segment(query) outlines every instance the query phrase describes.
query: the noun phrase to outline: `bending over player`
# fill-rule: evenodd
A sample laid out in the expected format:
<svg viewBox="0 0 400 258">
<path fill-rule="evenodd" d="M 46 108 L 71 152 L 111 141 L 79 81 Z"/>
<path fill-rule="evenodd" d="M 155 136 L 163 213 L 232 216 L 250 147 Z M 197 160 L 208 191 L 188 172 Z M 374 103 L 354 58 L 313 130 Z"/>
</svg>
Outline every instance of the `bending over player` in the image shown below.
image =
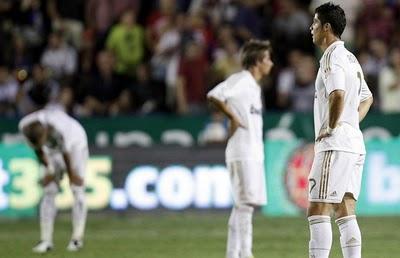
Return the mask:
<svg viewBox="0 0 400 258">
<path fill-rule="evenodd" d="M 19 124 L 19 129 L 25 137 L 30 146 L 34 149 L 40 163 L 44 165 L 45 171 L 44 176 L 41 181 L 44 190 L 44 194 L 40 206 L 40 221 L 41 239 L 38 245 L 33 248 L 33 252 L 44 253 L 53 249 L 53 230 L 56 213 L 55 198 L 59 190 L 59 183 L 65 171 L 68 175 L 72 192 L 74 197 L 74 202 L 72 210 L 72 222 L 73 230 L 71 240 L 67 247 L 68 251 L 76 251 L 83 247 L 83 238 L 87 212 L 85 197 L 84 175 L 88 156 L 88 147 L 86 134 L 82 126 L 75 120 L 62 111 L 58 110 L 43 109 L 28 115 L 21 120 Z"/>
</svg>

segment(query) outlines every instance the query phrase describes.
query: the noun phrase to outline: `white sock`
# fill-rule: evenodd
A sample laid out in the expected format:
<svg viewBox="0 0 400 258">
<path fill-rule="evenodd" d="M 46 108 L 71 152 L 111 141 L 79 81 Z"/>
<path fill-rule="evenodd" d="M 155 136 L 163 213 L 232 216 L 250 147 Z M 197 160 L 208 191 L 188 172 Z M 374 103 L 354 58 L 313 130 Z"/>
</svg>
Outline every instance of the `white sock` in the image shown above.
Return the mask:
<svg viewBox="0 0 400 258">
<path fill-rule="evenodd" d="M 85 195 L 85 187 L 83 186 L 79 186 L 71 185 L 71 189 L 73 193 L 74 197 L 74 203 L 72 209 L 72 227 L 73 225 L 72 239 L 77 240 L 82 240 L 83 238 L 85 227 L 87 213 L 87 209 Z"/>
<path fill-rule="evenodd" d="M 237 208 L 233 206 L 231 213 L 228 224 L 228 231 L 227 248 L 227 252 L 226 257 L 229 258 L 239 258 L 240 245 L 239 234 L 238 224 L 237 213 Z"/>
<path fill-rule="evenodd" d="M 40 206 L 40 222 L 41 236 L 41 240 L 53 244 L 53 237 L 54 225 L 55 217 L 57 212 L 55 202 L 55 197 L 58 191 L 58 186 L 53 182 L 44 187 L 44 194 Z"/>
<path fill-rule="evenodd" d="M 252 217 L 254 209 L 254 208 L 248 205 L 241 205 L 237 207 L 237 214 L 236 219 L 237 217 L 238 223 L 237 221 L 239 231 L 240 251 L 240 258 L 243 258 L 252 257 Z"/>
<path fill-rule="evenodd" d="M 309 258 L 328 258 L 330 251 L 332 243 L 332 232 L 330 218 L 329 216 L 316 215 L 308 217 L 310 231 L 309 254 Z"/>
<path fill-rule="evenodd" d="M 338 225 L 340 232 L 340 240 L 343 256 L 345 258 L 361 258 L 361 233 L 355 215 L 343 217 L 336 220 L 336 224 Z"/>
</svg>

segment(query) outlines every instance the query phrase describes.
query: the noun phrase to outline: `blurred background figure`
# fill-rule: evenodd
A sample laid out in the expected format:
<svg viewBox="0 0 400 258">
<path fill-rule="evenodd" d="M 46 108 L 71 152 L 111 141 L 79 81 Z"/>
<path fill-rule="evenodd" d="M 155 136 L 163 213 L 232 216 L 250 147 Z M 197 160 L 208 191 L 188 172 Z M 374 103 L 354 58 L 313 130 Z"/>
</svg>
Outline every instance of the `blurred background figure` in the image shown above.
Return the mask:
<svg viewBox="0 0 400 258">
<path fill-rule="evenodd" d="M 184 47 L 184 52 L 179 64 L 178 72 L 178 76 L 176 88 L 176 106 L 178 114 L 193 114 L 200 113 L 205 111 L 205 102 L 206 82 L 207 62 L 204 56 L 203 47 L 201 43 L 194 41 L 190 41 Z"/>
<path fill-rule="evenodd" d="M 148 97 L 157 101 L 155 112 L 174 114 L 204 113 L 206 106 L 204 101 L 206 89 L 240 69 L 238 62 L 239 49 L 245 40 L 251 37 L 270 38 L 274 49 L 273 58 L 276 65 L 269 79 L 262 82 L 264 89 L 263 96 L 266 111 L 287 110 L 304 111 L 310 108 L 297 108 L 292 105 L 301 97 L 288 94 L 299 80 L 309 81 L 301 74 L 295 75 L 296 68 L 294 63 L 300 56 L 313 56 L 317 61 L 322 54 L 313 47 L 309 33 L 313 9 L 327 0 L 311 0 L 307 1 L 293 0 L 276 1 L 258 0 L 227 0 L 223 1 L 209 0 L 163 0 L 146 2 L 135 0 L 107 1 L 103 0 L 73 0 L 69 1 L 53 0 L 26 0 L 12 1 L 2 0 L 0 8 L 0 46 L 3 51 L 2 62 L 8 66 L 11 74 L 23 69 L 30 77 L 33 65 L 39 63 L 50 71 L 50 77 L 61 85 L 66 78 L 70 82 L 73 95 L 72 110 L 79 110 L 89 95 L 88 86 L 97 70 L 97 55 L 107 49 L 114 57 L 113 69 L 119 80 L 122 88 L 127 89 L 137 82 L 142 63 L 148 65 L 150 89 L 154 92 Z M 350 0 L 340 3 L 346 12 L 347 24 L 343 38 L 359 59 L 364 71 L 368 85 L 376 98 L 372 109 L 379 111 L 382 107 L 380 75 L 389 62 L 389 51 L 400 44 L 400 29 L 394 25 L 400 23 L 400 4 L 396 1 L 371 0 L 367 1 Z M 126 103 L 132 92 L 124 95 Z M 314 75 L 311 68 L 302 68 Z M 85 112 L 95 116 L 98 112 Z M 138 110 L 132 106 L 133 114 Z M 111 112 L 99 112 L 104 115 Z"/>
<path fill-rule="evenodd" d="M 137 65 L 141 62 L 144 55 L 144 37 L 143 28 L 136 23 L 136 15 L 134 9 L 128 9 L 123 12 L 120 17 L 119 23 L 113 26 L 107 38 L 106 43 L 107 49 L 115 55 L 115 71 L 119 74 L 129 77 L 133 75 Z"/>
<path fill-rule="evenodd" d="M 48 103 L 55 104 L 56 101 L 59 95 L 60 88 L 58 82 L 50 78 L 49 70 L 46 70 L 43 66 L 39 64 L 34 64 L 32 71 L 32 77 L 23 83 L 19 91 L 17 103 L 18 111 L 20 115 L 26 115 L 37 110 L 42 108 Z"/>
<path fill-rule="evenodd" d="M 122 86 L 120 78 L 114 71 L 115 63 L 115 59 L 111 52 L 105 50 L 98 53 L 96 60 L 96 66 L 97 70 L 93 73 L 86 87 L 86 95 L 82 107 L 79 112 L 79 115 L 83 116 L 98 115 L 109 115 L 111 106 L 115 105 L 122 90 Z"/>
<path fill-rule="evenodd" d="M 58 80 L 67 78 L 73 76 L 77 69 L 77 54 L 74 48 L 68 46 L 64 40 L 63 35 L 61 31 L 57 31 L 51 33 L 48 38 L 47 46 L 43 53 L 41 57 L 41 63 L 44 67 L 49 69 L 51 73 L 51 77 Z"/>
<path fill-rule="evenodd" d="M 0 115 L 3 116 L 15 116 L 16 114 L 16 110 L 15 106 L 17 97 L 18 87 L 18 82 L 15 80 L 10 72 L 9 68 L 5 65 L 4 64 L 0 64 Z"/>
<path fill-rule="evenodd" d="M 400 112 L 400 46 L 393 48 L 390 52 L 389 57 L 390 55 L 389 61 L 387 65 L 383 67 L 379 74 L 379 83 L 380 109 L 385 113 L 389 113 Z"/>
</svg>

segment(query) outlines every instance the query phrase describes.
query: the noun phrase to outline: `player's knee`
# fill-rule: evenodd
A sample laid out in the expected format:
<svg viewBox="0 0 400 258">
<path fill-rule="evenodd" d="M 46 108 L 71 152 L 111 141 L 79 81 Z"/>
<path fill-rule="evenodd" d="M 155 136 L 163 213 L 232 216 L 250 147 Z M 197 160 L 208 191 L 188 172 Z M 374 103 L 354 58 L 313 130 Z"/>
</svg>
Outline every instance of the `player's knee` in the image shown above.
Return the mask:
<svg viewBox="0 0 400 258">
<path fill-rule="evenodd" d="M 57 185 L 53 182 L 50 182 L 52 183 L 46 185 L 43 189 L 44 196 L 56 196 L 57 192 L 58 194 L 58 189 Z"/>
<path fill-rule="evenodd" d="M 85 187 L 81 186 L 78 186 L 72 185 L 71 188 L 75 201 L 84 202 L 85 202 Z"/>
<path fill-rule="evenodd" d="M 239 211 L 237 212 L 252 213 L 254 212 L 254 207 L 252 205 L 244 204 L 239 204 L 241 205 L 237 205 L 236 208 Z"/>
<path fill-rule="evenodd" d="M 326 203 L 314 202 L 310 202 L 310 203 L 309 207 L 307 211 L 307 215 L 308 217 L 318 215 L 323 215 L 330 216 L 332 209 L 332 204 Z"/>
<path fill-rule="evenodd" d="M 345 197 L 341 203 L 339 204 L 335 204 L 334 207 L 335 215 L 336 219 L 337 219 L 353 215 L 355 214 L 355 201 L 353 198 L 344 196 Z"/>
</svg>

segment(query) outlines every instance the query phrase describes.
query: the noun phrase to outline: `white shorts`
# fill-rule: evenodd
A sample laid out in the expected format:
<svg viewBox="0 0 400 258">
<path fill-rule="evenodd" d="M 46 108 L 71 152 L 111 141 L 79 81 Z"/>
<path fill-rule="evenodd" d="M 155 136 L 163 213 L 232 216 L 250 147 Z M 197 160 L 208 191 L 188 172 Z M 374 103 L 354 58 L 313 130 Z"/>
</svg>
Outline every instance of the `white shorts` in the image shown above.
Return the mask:
<svg viewBox="0 0 400 258">
<path fill-rule="evenodd" d="M 318 152 L 315 156 L 309 176 L 309 202 L 341 203 L 345 194 L 350 192 L 357 201 L 360 192 L 363 166 L 364 165 L 365 155 L 340 151 L 329 150 L 331 151 Z"/>
<path fill-rule="evenodd" d="M 237 205 L 248 204 L 260 206 L 267 204 L 266 183 L 264 169 L 264 163 L 261 161 L 245 161 L 234 161 L 228 163 L 228 167 L 230 175 L 233 196 L 234 202 Z"/>
</svg>

